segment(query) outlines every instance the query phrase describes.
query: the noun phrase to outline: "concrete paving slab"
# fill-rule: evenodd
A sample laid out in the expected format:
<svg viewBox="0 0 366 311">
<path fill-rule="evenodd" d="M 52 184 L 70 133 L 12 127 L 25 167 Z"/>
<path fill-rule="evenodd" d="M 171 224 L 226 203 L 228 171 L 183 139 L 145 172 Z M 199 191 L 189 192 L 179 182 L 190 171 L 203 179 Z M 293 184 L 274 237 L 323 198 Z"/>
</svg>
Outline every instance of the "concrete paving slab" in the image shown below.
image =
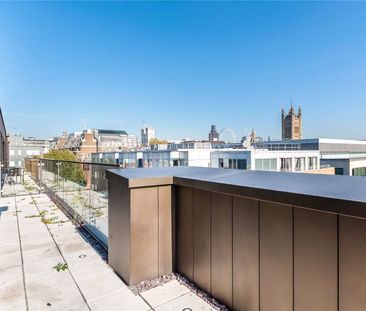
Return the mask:
<svg viewBox="0 0 366 311">
<path fill-rule="evenodd" d="M 74 284 L 74 280 L 72 279 L 71 275 L 67 270 L 58 272 L 55 268 L 50 272 L 46 272 L 35 274 L 30 275 L 28 274 L 25 281 L 27 290 L 27 295 L 30 296 L 41 295 L 45 288 L 50 288 L 58 286 L 62 287 L 66 287 Z"/>
<path fill-rule="evenodd" d="M 26 279 L 31 275 L 37 275 L 37 274 L 49 272 L 50 273 L 54 271 L 53 267 L 59 263 L 65 263 L 61 256 L 58 258 L 52 258 L 44 259 L 40 258 L 39 261 L 35 262 L 28 263 L 24 263 L 24 269 L 26 277 Z"/>
<path fill-rule="evenodd" d="M 29 310 L 33 310 L 37 311 L 44 310 L 58 310 L 62 311 L 67 310 L 69 311 L 74 310 L 88 310 L 87 305 L 82 297 L 75 284 L 76 283 L 71 283 L 66 286 L 58 286 L 50 287 L 44 286 L 42 292 L 37 295 L 32 295 L 28 296 Z"/>
<path fill-rule="evenodd" d="M 21 236 L 22 244 L 26 242 L 32 242 L 43 239 L 51 238 L 51 237 L 48 231 L 44 231 L 38 232 L 37 231 L 36 229 L 35 232 L 27 234 L 21 234 Z"/>
<path fill-rule="evenodd" d="M 93 251 L 93 249 L 86 241 L 82 241 L 78 240 L 80 241 L 71 241 L 62 243 L 58 243 L 59 247 L 61 251 L 64 255 L 68 254 L 77 253 L 75 252 L 79 253 L 83 251 Z"/>
<path fill-rule="evenodd" d="M 99 275 L 84 279 L 78 281 L 78 284 L 86 299 L 89 300 L 102 296 L 113 291 L 122 289 L 129 292 L 131 291 L 128 288 L 118 277 L 114 272 L 109 271 Z"/>
<path fill-rule="evenodd" d="M 144 298 L 152 307 L 156 307 L 163 304 L 173 300 L 181 296 L 190 292 L 190 291 L 186 286 L 182 285 L 177 281 L 173 280 L 161 286 L 152 289 L 142 293 L 141 294 Z"/>
<path fill-rule="evenodd" d="M 163 311 L 182 310 L 187 309 L 185 310 L 200 311 L 214 311 L 213 307 L 212 307 L 197 296 L 196 295 L 192 293 L 188 293 L 173 300 L 154 309 L 157 311 Z"/>
<path fill-rule="evenodd" d="M 0 269 L 0 288 L 4 287 L 9 281 L 20 279 L 23 280 L 22 267 L 20 264 L 19 266 L 15 266 L 2 269 Z"/>
<path fill-rule="evenodd" d="M 37 263 L 39 263 L 40 258 L 41 259 L 43 260 L 48 259 L 54 259 L 55 261 L 62 260 L 62 258 L 59 252 L 59 251 L 55 245 L 46 245 L 43 247 L 39 247 L 36 249 L 25 251 L 23 253 L 23 258 L 24 264 Z"/>
<path fill-rule="evenodd" d="M 133 311 L 146 311 L 151 310 L 149 306 L 141 299 L 141 297 L 135 295 L 131 292 L 127 292 L 124 290 L 117 290 L 104 295 L 98 298 L 88 301 L 88 303 L 92 311 Z"/>
<path fill-rule="evenodd" d="M 24 288 L 23 283 L 23 279 L 21 278 L 15 278 L 15 279 L 7 281 L 6 284 L 5 284 L 1 286 L 0 295 L 0 302 L 4 304 L 12 302 L 20 299 L 25 298 Z"/>
<path fill-rule="evenodd" d="M 74 231 L 74 232 L 69 233 L 61 234 L 60 233 L 54 234 L 52 230 L 51 230 L 54 240 L 55 238 L 56 243 L 61 244 L 72 241 L 73 242 L 88 242 L 82 237 L 81 237 L 79 233 Z"/>
<path fill-rule="evenodd" d="M 17 239 L 17 243 L 15 243 L 7 244 L 3 246 L 2 247 L 0 243 L 0 256 L 5 255 L 10 255 L 15 253 L 19 254 L 20 252 L 20 248 L 18 240 Z"/>
<path fill-rule="evenodd" d="M 96 260 L 100 259 L 101 260 L 100 256 L 97 254 L 95 250 L 79 250 L 81 251 L 64 254 L 64 256 L 67 262 L 71 265 L 75 265 L 89 262 L 91 260 Z"/>
<path fill-rule="evenodd" d="M 23 263 L 21 263 L 21 259 L 20 252 L 16 253 L 14 253 L 9 255 L 5 254 L 6 255 L 0 255 L 0 269 L 8 268 L 9 267 L 19 266 Z"/>
<path fill-rule="evenodd" d="M 0 310 L 3 311 L 18 311 L 26 310 L 26 302 L 25 298 L 23 298 L 21 299 L 7 303 L 4 303 L 0 302 Z"/>
<path fill-rule="evenodd" d="M 95 260 L 91 260 L 85 263 L 73 264 L 69 264 L 69 269 L 77 282 L 94 277 L 99 276 L 97 275 L 103 274 L 109 271 L 113 272 L 112 268 L 109 266 L 103 261 L 99 259 Z"/>
</svg>

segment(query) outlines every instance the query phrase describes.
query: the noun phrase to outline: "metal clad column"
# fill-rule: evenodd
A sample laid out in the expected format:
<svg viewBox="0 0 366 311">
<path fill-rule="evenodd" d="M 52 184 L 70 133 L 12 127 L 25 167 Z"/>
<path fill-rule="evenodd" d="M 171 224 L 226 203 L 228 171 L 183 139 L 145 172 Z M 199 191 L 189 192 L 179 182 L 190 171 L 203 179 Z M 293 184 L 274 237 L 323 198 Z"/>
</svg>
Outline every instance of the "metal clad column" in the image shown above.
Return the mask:
<svg viewBox="0 0 366 311">
<path fill-rule="evenodd" d="M 108 264 L 123 278 L 126 283 L 130 284 L 130 266 L 129 268 L 130 259 L 130 190 L 117 179 L 114 175 L 109 178 L 108 189 L 109 196 L 108 211 Z"/>
<path fill-rule="evenodd" d="M 159 262 L 159 246 L 158 239 L 159 235 L 158 218 L 158 187 L 153 187 L 151 188 L 143 188 L 131 189 L 131 234 L 130 257 L 131 261 L 130 266 L 130 282 L 134 284 L 146 279 L 150 279 L 156 277 L 158 274 Z"/>
</svg>

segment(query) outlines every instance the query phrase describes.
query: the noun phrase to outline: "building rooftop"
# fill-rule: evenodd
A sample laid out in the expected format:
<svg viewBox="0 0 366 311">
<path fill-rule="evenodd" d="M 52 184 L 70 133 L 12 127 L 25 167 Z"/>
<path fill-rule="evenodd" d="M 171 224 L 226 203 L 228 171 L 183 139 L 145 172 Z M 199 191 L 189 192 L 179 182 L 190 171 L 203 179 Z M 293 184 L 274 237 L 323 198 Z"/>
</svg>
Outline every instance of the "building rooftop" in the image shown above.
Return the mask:
<svg viewBox="0 0 366 311">
<path fill-rule="evenodd" d="M 128 135 L 126 131 L 124 130 L 115 130 L 101 129 L 97 129 L 99 135 L 100 134 L 117 135 Z"/>
</svg>

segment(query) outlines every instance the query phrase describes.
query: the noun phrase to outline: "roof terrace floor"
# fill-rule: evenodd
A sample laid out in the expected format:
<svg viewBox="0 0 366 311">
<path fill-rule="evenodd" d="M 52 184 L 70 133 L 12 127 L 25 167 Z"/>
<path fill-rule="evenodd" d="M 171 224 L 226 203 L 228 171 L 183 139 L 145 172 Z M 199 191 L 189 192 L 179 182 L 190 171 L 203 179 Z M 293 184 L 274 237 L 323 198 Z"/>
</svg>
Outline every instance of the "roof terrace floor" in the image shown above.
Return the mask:
<svg viewBox="0 0 366 311">
<path fill-rule="evenodd" d="M 121 310 L 180 310 L 187 308 L 194 310 L 213 310 L 211 306 L 206 303 L 186 287 L 175 280 L 137 295 L 132 292 L 129 288 L 114 272 L 106 262 L 62 212 L 49 198 L 46 194 L 40 194 L 25 188 L 20 184 L 10 186 L 6 184 L 2 194 L 9 195 L 13 193 L 19 194 L 0 198 L 0 310 Z M 36 186 L 30 178 L 25 176 L 27 183 Z M 65 268 L 66 263 L 68 268 L 59 271 L 54 267 Z"/>
</svg>

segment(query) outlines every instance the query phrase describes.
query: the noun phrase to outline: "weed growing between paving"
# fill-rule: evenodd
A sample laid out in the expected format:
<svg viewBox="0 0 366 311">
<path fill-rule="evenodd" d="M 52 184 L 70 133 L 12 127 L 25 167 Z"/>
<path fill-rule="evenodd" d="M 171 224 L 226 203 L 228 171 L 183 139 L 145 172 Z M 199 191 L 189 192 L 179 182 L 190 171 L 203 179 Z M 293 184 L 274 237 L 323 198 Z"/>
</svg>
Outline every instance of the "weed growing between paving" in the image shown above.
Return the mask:
<svg viewBox="0 0 366 311">
<path fill-rule="evenodd" d="M 61 263 L 59 262 L 56 266 L 52 267 L 58 271 L 58 272 L 67 270 L 68 268 L 68 264 L 66 263 Z"/>
</svg>

